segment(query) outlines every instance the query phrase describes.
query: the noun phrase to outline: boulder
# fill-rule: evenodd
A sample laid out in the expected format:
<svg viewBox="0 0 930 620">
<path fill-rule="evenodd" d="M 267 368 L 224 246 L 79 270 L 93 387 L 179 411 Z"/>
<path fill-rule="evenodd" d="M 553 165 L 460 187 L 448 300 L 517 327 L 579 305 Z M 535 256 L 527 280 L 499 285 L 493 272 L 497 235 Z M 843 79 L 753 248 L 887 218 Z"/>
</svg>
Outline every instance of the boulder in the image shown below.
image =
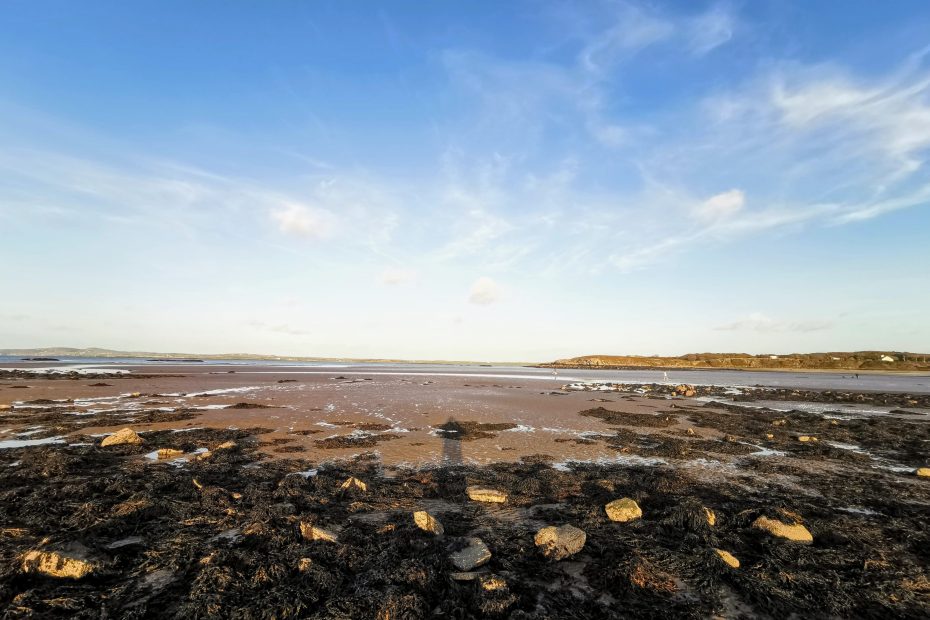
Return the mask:
<svg viewBox="0 0 930 620">
<path fill-rule="evenodd" d="M 455 567 L 460 571 L 466 572 L 485 564 L 490 560 L 492 556 L 491 552 L 487 546 L 480 538 L 474 537 L 468 539 L 468 546 L 461 550 L 451 554 L 450 559 Z"/>
<path fill-rule="evenodd" d="M 51 577 L 66 579 L 80 579 L 89 575 L 96 569 L 95 564 L 88 559 L 86 549 L 79 545 L 73 545 L 66 550 L 57 551 L 49 550 L 31 550 L 24 554 L 22 560 L 22 570 L 26 573 L 39 573 Z"/>
<path fill-rule="evenodd" d="M 305 522 L 300 522 L 300 531 L 303 538 L 310 541 L 338 542 L 336 534 L 330 531 Z"/>
<path fill-rule="evenodd" d="M 474 501 L 490 503 L 503 503 L 507 501 L 507 494 L 499 490 L 477 486 L 469 486 L 466 490 L 469 498 Z"/>
<path fill-rule="evenodd" d="M 811 543 L 813 539 L 812 535 L 808 529 L 803 525 L 799 523 L 788 524 L 778 520 L 761 516 L 753 522 L 752 527 L 768 532 L 774 536 L 786 539 L 791 541 L 805 543 Z"/>
<path fill-rule="evenodd" d="M 930 477 L 930 467 L 922 467 L 920 468 L 919 468 L 915 471 L 915 475 L 919 477 Z"/>
<path fill-rule="evenodd" d="M 736 558 L 730 553 L 724 550 L 715 548 L 714 550 L 721 560 L 729 566 L 734 569 L 740 568 L 740 561 Z"/>
<path fill-rule="evenodd" d="M 346 491 L 359 491 L 363 492 L 367 491 L 367 484 L 364 482 L 354 477 L 350 477 L 341 484 L 340 489 L 345 492 Z"/>
<path fill-rule="evenodd" d="M 643 513 L 636 501 L 630 498 L 623 498 L 610 502 L 605 506 L 605 510 L 609 519 L 618 522 L 628 522 L 640 518 Z"/>
<path fill-rule="evenodd" d="M 166 448 L 157 450 L 157 456 L 160 460 L 177 458 L 184 455 L 184 452 L 181 450 Z"/>
<path fill-rule="evenodd" d="M 104 438 L 101 443 L 101 447 L 106 447 L 110 446 L 127 444 L 132 445 L 141 445 L 143 442 L 142 438 L 133 430 L 129 428 L 125 428 Z"/>
<path fill-rule="evenodd" d="M 578 552 L 583 548 L 586 541 L 586 533 L 578 528 L 568 524 L 558 527 L 552 526 L 544 527 L 537 532 L 534 540 L 535 544 L 546 558 L 553 560 L 562 560 Z"/>
<path fill-rule="evenodd" d="M 414 522 L 418 528 L 426 532 L 436 535 L 442 535 L 444 532 L 444 528 L 438 520 L 426 511 L 417 511 L 413 513 L 413 518 Z"/>
</svg>

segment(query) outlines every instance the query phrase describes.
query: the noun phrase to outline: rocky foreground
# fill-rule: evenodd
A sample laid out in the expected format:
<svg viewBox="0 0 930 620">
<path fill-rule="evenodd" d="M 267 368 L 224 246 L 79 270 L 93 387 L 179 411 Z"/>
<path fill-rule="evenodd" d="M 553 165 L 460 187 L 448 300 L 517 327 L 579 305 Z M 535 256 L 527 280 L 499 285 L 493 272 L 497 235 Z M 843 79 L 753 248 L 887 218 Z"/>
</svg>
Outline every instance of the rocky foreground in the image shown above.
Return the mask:
<svg viewBox="0 0 930 620">
<path fill-rule="evenodd" d="M 53 445 L 3 451 L 0 458 L 0 603 L 4 617 L 143 618 L 416 618 L 787 617 L 927 617 L 930 613 L 930 529 L 927 522 L 930 481 L 910 473 L 891 488 L 883 477 L 867 477 L 835 465 L 780 473 L 790 484 L 759 482 L 767 466 L 762 460 L 733 476 L 697 476 L 669 466 L 578 465 L 566 470 L 554 469 L 542 455 L 519 464 L 415 470 L 386 469 L 366 456 L 313 469 L 306 461 L 262 461 L 253 430 L 199 430 L 137 434 L 128 429 L 82 445 Z"/>
</svg>

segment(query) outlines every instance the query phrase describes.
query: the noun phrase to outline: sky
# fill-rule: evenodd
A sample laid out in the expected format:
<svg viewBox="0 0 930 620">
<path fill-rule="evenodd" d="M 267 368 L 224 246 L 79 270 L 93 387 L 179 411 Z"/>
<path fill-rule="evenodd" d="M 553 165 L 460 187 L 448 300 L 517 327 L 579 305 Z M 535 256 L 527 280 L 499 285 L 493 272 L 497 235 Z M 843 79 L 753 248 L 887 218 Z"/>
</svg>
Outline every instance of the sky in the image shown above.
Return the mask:
<svg viewBox="0 0 930 620">
<path fill-rule="evenodd" d="M 199 353 L 241 352 L 332 357 L 536 361 L 588 354 L 778 353 L 875 349 L 930 351 L 930 3 L 921 0 L 880 3 L 869 0 L 618 1 L 328 2 L 3 0 L 0 21 L 0 261 L 0 348 L 63 346 Z"/>
</svg>

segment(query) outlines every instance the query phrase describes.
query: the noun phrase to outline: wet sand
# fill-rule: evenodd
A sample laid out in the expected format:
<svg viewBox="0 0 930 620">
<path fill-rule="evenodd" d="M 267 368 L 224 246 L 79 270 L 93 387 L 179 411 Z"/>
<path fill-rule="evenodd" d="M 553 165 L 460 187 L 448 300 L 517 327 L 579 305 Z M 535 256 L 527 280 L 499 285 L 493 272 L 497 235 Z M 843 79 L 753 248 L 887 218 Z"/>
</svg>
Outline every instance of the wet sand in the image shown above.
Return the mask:
<svg viewBox="0 0 930 620">
<path fill-rule="evenodd" d="M 703 386 L 578 384 L 499 372 L 496 377 L 399 374 L 376 369 L 357 374 L 344 369 L 193 366 L 136 367 L 129 376 L 87 374 L 76 378 L 0 375 L 0 437 L 0 601 L 10 616 L 216 617 L 245 616 L 338 618 L 347 617 L 676 617 L 741 616 L 926 617 L 929 611 L 930 481 L 914 474 L 930 460 L 930 396 L 924 393 L 833 392 Z M 77 544 L 96 567 L 92 576 L 72 582 L 23 572 L 23 554 L 37 548 L 72 554 Z M 534 548 L 533 535 L 542 525 L 574 524 L 589 534 L 584 550 L 561 563 L 548 561 Z M 494 555 L 473 581 L 454 580 L 449 557 L 470 536 L 481 536 Z M 752 524 L 761 516 L 805 524 L 814 537 L 811 544 L 790 543 L 760 532 Z M 603 505 L 624 495 L 640 502 L 644 516 L 630 525 L 607 520 Z M 464 486 L 478 483 L 506 491 L 507 503 L 493 507 L 468 500 Z M 432 510 L 447 529 L 444 537 L 426 536 L 411 524 L 410 511 Z M 142 445 L 100 447 L 101 438 L 127 426 L 140 433 Z M 300 536 L 302 522 L 339 531 L 339 543 L 309 542 Z M 352 474 L 366 481 L 366 491 L 340 492 L 339 485 Z M 740 569 L 725 566 L 713 550 L 720 548 L 740 558 Z M 717 524 L 701 522 L 704 506 L 715 511 Z M 501 578 L 507 586 L 487 589 L 490 574 Z M 234 450 L 217 449 L 227 439 L 236 442 Z M 159 448 L 180 451 L 159 460 Z"/>
</svg>

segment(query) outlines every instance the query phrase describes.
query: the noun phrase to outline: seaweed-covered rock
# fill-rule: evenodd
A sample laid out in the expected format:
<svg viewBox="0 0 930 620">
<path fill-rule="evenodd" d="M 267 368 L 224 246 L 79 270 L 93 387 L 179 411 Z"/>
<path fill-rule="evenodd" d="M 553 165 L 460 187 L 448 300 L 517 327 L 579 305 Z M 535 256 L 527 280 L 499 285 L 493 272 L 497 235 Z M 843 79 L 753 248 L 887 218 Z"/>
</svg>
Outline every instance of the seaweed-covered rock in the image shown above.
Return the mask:
<svg viewBox="0 0 930 620">
<path fill-rule="evenodd" d="M 96 567 L 94 562 L 89 559 L 88 550 L 79 544 L 72 544 L 60 550 L 32 550 L 25 553 L 22 559 L 22 570 L 26 573 L 39 573 L 51 577 L 63 579 L 80 579 L 93 573 Z"/>
<path fill-rule="evenodd" d="M 567 524 L 559 527 L 550 526 L 540 529 L 535 536 L 534 540 L 535 544 L 546 558 L 554 560 L 561 560 L 581 551 L 586 541 L 586 533 L 578 528 Z"/>
<path fill-rule="evenodd" d="M 300 525 L 300 531 L 302 536 L 307 540 L 312 541 L 337 542 L 337 537 L 335 533 L 325 529 L 317 527 L 309 523 L 301 522 Z"/>
<path fill-rule="evenodd" d="M 736 569 L 740 567 L 740 563 L 737 558 L 727 551 L 721 549 L 715 548 L 714 550 L 715 552 L 723 562 L 732 568 Z"/>
</svg>

